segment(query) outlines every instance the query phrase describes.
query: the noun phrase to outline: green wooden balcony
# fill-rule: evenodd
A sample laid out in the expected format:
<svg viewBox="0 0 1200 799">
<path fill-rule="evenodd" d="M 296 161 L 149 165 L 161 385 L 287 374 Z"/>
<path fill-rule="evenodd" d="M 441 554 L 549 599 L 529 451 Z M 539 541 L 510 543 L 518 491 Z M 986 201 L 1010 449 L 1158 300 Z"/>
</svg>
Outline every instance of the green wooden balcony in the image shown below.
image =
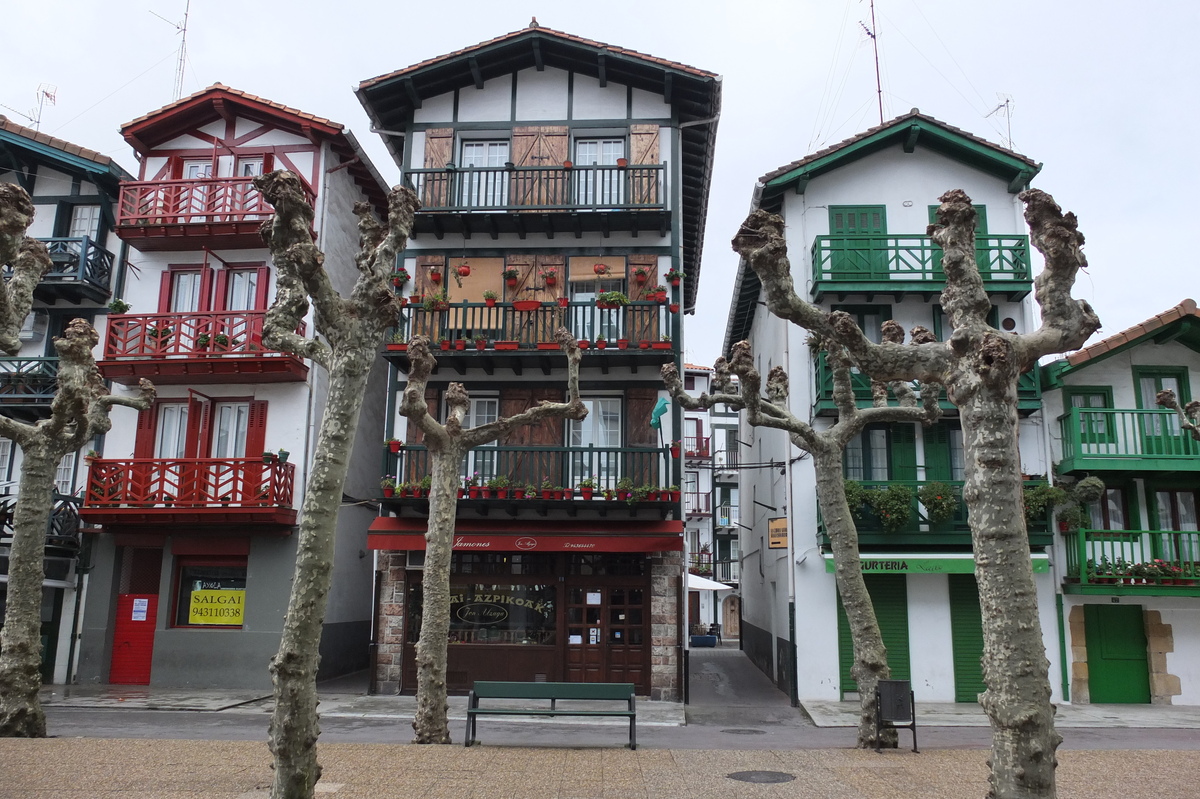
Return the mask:
<svg viewBox="0 0 1200 799">
<path fill-rule="evenodd" d="M 869 490 L 882 490 L 897 484 L 909 487 L 913 494 L 908 525 L 897 531 L 888 531 L 870 508 L 864 507 L 855 517 L 861 547 L 916 548 L 969 551 L 972 545 L 965 504 L 961 501 L 962 481 L 943 481 L 954 488 L 959 500 L 953 519 L 938 523 L 931 522 L 917 497 L 918 491 L 927 481 L 892 480 L 888 481 L 858 481 Z M 1048 520 L 1029 525 L 1029 542 L 1032 547 L 1045 547 L 1054 543 Z M 818 534 L 821 545 L 829 546 L 829 538 L 818 511 Z"/>
<path fill-rule="evenodd" d="M 1060 470 L 1065 473 L 1102 471 L 1113 472 L 1200 472 L 1200 444 L 1181 430 L 1173 411 L 1085 408 L 1072 408 L 1059 417 L 1062 447 Z"/>
<path fill-rule="evenodd" d="M 1169 531 L 1116 531 L 1086 529 L 1064 534 L 1066 553 L 1066 574 L 1063 587 L 1065 593 L 1086 594 L 1110 594 L 1176 596 L 1200 596 L 1200 533 Z"/>
<path fill-rule="evenodd" d="M 670 488 L 674 462 L 667 447 L 589 447 L 487 446 L 474 449 L 465 458 L 461 472 L 464 488 L 458 501 L 486 516 L 493 508 L 514 516 L 526 511 L 544 515 L 550 509 L 566 510 L 572 516 L 585 509 L 603 514 L 624 512 L 633 515 L 648 511 L 663 517 L 670 513 L 679 519 L 681 496 L 677 490 L 673 496 L 636 494 L 632 499 L 606 498 L 606 490 L 616 491 L 626 477 L 635 487 Z M 405 445 L 396 453 L 387 452 L 384 473 L 400 485 L 417 483 L 432 472 L 429 451 L 423 445 Z M 400 514 L 405 509 L 421 514 L 427 511 L 428 497 L 398 493 L 383 500 Z M 503 497 L 496 492 L 472 492 L 464 485 L 471 479 L 483 486 L 500 475 L 508 479 Z M 585 478 L 591 478 L 595 485 L 590 500 L 580 485 Z M 543 496 L 542 487 L 547 482 L 561 489 L 556 495 Z M 534 485 L 535 491 L 518 498 L 514 489 Z"/>
<path fill-rule="evenodd" d="M 854 236 L 816 236 L 811 251 L 813 270 L 813 298 L 820 302 L 826 294 L 877 293 L 893 294 L 916 293 L 932 296 L 941 292 L 946 284 L 941 262 L 943 254 L 928 235 L 880 235 Z M 1028 235 L 986 235 L 977 237 L 976 259 L 987 291 L 1006 295 L 1011 301 L 1027 296 L 1032 286 Z"/>
<path fill-rule="evenodd" d="M 814 409 L 817 414 L 823 416 L 837 416 L 837 409 L 833 399 L 833 371 L 828 363 L 827 354 L 822 352 L 818 354 L 816 365 L 816 378 Z M 1021 375 L 1018 382 L 1018 412 L 1022 415 L 1027 415 L 1041 408 L 1041 389 L 1036 370 L 1032 370 Z M 870 407 L 872 403 L 871 380 L 864 374 L 855 370 L 852 373 L 852 383 L 856 400 L 859 407 Z M 941 393 L 940 404 L 943 410 L 953 410 L 954 406 L 946 400 L 944 388 Z M 896 399 L 889 394 L 889 405 L 897 405 Z"/>
<path fill-rule="evenodd" d="M 48 415 L 56 392 L 59 361 L 57 357 L 24 358 L 20 357 L 0 357 L 0 412 L 10 416 L 28 419 L 40 418 Z"/>
</svg>

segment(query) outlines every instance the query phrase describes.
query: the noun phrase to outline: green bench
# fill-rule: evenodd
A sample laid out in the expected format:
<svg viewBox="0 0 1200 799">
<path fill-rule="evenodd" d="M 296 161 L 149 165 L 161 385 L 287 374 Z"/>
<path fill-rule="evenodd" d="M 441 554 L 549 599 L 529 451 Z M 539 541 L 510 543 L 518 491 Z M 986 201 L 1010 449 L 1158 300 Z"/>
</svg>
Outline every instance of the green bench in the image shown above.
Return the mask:
<svg viewBox="0 0 1200 799">
<path fill-rule="evenodd" d="M 475 742 L 477 717 L 481 715 L 510 716 L 544 715 L 549 716 L 611 717 L 625 717 L 629 719 L 629 749 L 636 749 L 635 723 L 636 719 L 635 686 L 628 683 L 589 683 L 476 681 L 468 700 L 465 746 L 469 747 Z M 599 701 L 618 701 L 624 703 L 625 707 L 606 709 L 589 709 L 558 706 L 558 700 Z M 549 706 L 527 707 L 480 707 L 480 700 L 549 700 Z"/>
</svg>

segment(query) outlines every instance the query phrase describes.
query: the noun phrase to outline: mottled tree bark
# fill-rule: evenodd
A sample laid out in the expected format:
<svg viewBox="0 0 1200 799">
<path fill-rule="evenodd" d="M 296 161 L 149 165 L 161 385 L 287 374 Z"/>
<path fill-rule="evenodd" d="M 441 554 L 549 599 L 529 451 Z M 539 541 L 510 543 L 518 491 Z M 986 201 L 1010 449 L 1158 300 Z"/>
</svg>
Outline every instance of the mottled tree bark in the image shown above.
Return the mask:
<svg viewBox="0 0 1200 799">
<path fill-rule="evenodd" d="M 421 627 L 416 657 L 418 681 L 413 743 L 424 744 L 450 744 L 446 678 L 449 626 L 449 586 L 453 536 L 456 524 L 457 494 L 463 459 L 470 450 L 501 437 L 520 426 L 551 418 L 583 419 L 588 414 L 579 394 L 579 366 L 582 356 L 574 336 L 563 327 L 555 335 L 567 359 L 567 402 L 543 402 L 521 413 L 472 428 L 461 426 L 469 407 L 469 396 L 461 383 L 450 383 L 446 391 L 447 419 L 442 425 L 429 414 L 425 394 L 431 372 L 436 365 L 427 337 L 419 336 L 410 341 L 408 351 L 411 365 L 408 382 L 402 396 L 400 412 L 423 432 L 432 467 L 424 577 Z"/>
<path fill-rule="evenodd" d="M 749 342 L 735 344 L 729 362 L 719 358 L 714 368 L 714 395 L 687 396 L 674 364 L 662 367 L 664 382 L 674 399 L 687 409 L 707 409 L 718 403 L 746 412 L 748 424 L 785 430 L 794 446 L 813 455 L 819 504 L 835 564 L 835 580 L 846 613 L 854 650 L 852 672 L 860 691 L 860 716 L 856 746 L 862 748 L 895 747 L 898 739 L 895 729 L 875 727 L 874 695 L 877 682 L 890 676 L 886 653 L 874 608 L 862 575 L 857 530 L 846 498 L 842 459 L 845 446 L 870 423 L 899 422 L 933 423 L 940 414 L 937 385 L 923 386 L 921 408 L 907 383 L 873 384 L 873 408 L 859 409 L 853 393 L 849 363 L 841 346 L 830 347 L 828 353 L 834 376 L 834 399 L 839 411 L 838 421 L 829 429 L 817 430 L 794 415 L 787 406 L 788 378 L 782 367 L 775 367 L 768 376 L 766 397 L 761 396 L 761 376 L 755 368 Z M 901 404 L 896 407 L 887 407 L 889 387 Z M 728 378 L 731 373 L 739 376 L 736 384 Z M 893 337 L 895 331 L 888 329 L 884 336 Z"/>
<path fill-rule="evenodd" d="M 1157 393 L 1156 398 L 1156 404 L 1176 412 L 1181 428 L 1194 440 L 1200 441 L 1200 400 L 1194 400 L 1181 407 L 1173 390 L 1164 390 Z"/>
<path fill-rule="evenodd" d="M 315 246 L 310 232 L 313 215 L 298 178 L 290 172 L 279 171 L 256 178 L 254 183 L 276 212 L 261 228 L 276 269 L 277 295 L 264 324 L 264 345 L 306 357 L 329 371 L 329 393 L 319 428 L 299 526 L 296 567 L 279 649 L 271 663 L 275 705 L 272 715 L 269 743 L 273 758 L 272 799 L 311 799 L 321 772 L 316 749 L 319 732 L 316 685 L 320 641 L 331 581 L 337 516 L 368 378 L 386 330 L 395 323 L 400 307 L 388 280 L 398 254 L 404 247 L 419 203 L 413 191 L 400 187 L 390 192 L 388 227 L 382 227 L 372 217 L 365 202 L 354 206 L 359 219 L 360 248 L 354 260 L 360 273 L 348 299 L 336 293 L 324 268 L 324 254 Z M 294 332 L 307 313 L 310 299 L 315 309 L 315 330 L 325 341 L 304 338 Z"/>
<path fill-rule="evenodd" d="M 56 465 L 67 453 L 78 450 L 90 439 L 110 430 L 109 411 L 114 404 L 146 410 L 154 398 L 154 388 L 143 380 L 139 397 L 109 396 L 91 354 L 99 336 L 84 319 L 75 319 L 54 343 L 59 357 L 58 383 L 49 418 L 30 425 L 0 416 L 0 435 L 17 443 L 23 454 L 19 491 L 13 518 L 13 542 L 9 553 L 7 599 L 3 630 L 0 634 L 0 737 L 45 737 L 46 719 L 39 703 L 41 646 L 40 625 L 45 541 L 52 513 Z M 33 204 L 22 188 L 0 184 L 0 264 L 13 266 L 13 275 L 0 289 L 0 349 L 13 356 L 20 350 L 19 329 L 32 307 L 32 291 L 52 265 L 43 244 L 23 235 L 33 219 Z"/>
<path fill-rule="evenodd" d="M 1035 296 L 1042 310 L 1042 327 L 1026 335 L 994 330 L 985 320 L 991 304 L 974 260 L 975 211 L 964 191 L 953 190 L 940 197 L 939 224 L 929 229 L 935 243 L 943 248 L 947 284 L 941 299 L 954 332 L 947 343 L 872 344 L 846 313 L 826 313 L 801 299 L 793 289 L 781 218 L 759 210 L 751 214 L 734 240 L 734 247 L 760 275 L 771 312 L 813 330 L 845 347 L 854 361 L 876 381 L 918 380 L 944 384 L 950 401 L 959 408 L 963 428 L 967 478 L 964 493 L 971 527 L 984 630 L 984 676 L 988 687 L 980 699 L 993 727 L 990 796 L 1000 799 L 1043 799 L 1055 796 L 1055 750 L 1061 739 L 1054 730 L 1047 661 L 1042 640 L 1021 495 L 1017 441 L 1016 382 L 1022 372 L 1036 367 L 1039 357 L 1078 348 L 1100 325 L 1088 303 L 1069 296 L 1079 267 L 1087 266 L 1074 214 L 1063 214 L 1050 196 L 1035 189 L 1021 193 L 1032 241 L 1045 258 L 1045 267 L 1035 280 Z"/>
</svg>

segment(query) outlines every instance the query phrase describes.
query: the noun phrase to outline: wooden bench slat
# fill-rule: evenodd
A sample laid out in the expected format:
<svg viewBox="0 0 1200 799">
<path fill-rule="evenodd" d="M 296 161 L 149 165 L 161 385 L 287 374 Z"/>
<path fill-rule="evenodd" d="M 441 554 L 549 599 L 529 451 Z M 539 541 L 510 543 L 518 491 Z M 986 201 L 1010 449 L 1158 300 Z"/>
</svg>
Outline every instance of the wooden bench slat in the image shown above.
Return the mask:
<svg viewBox="0 0 1200 799">
<path fill-rule="evenodd" d="M 471 746 L 475 739 L 477 716 L 519 716 L 523 715 L 609 717 L 628 718 L 630 727 L 629 749 L 636 749 L 636 722 L 635 687 L 632 683 L 574 683 L 552 682 L 530 683 L 498 681 L 476 681 L 468 699 L 466 746 Z M 551 707 L 479 707 L 480 699 L 549 700 Z M 563 708 L 555 704 L 559 701 L 622 701 L 626 708 L 606 710 Z"/>
</svg>

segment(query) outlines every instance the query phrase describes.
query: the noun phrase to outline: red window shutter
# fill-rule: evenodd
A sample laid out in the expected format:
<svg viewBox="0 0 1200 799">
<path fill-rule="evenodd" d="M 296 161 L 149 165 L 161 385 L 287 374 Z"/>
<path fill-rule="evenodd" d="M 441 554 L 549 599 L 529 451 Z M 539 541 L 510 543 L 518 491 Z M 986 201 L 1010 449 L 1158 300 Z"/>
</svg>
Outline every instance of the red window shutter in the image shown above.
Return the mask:
<svg viewBox="0 0 1200 799">
<path fill-rule="evenodd" d="M 228 276 L 229 270 L 225 269 L 221 269 L 215 271 L 215 289 L 213 293 L 213 298 L 212 309 L 217 312 L 227 310 L 227 294 Z"/>
<path fill-rule="evenodd" d="M 158 406 L 156 402 L 149 410 L 138 412 L 134 452 L 134 458 L 154 458 L 154 451 Z"/>
<path fill-rule="evenodd" d="M 266 310 L 268 306 L 268 288 L 270 281 L 270 268 L 264 265 L 258 268 L 256 310 Z"/>
<path fill-rule="evenodd" d="M 214 307 L 212 295 L 214 269 L 207 266 L 201 267 L 201 279 L 199 305 L 199 311 L 209 311 Z"/>
<path fill-rule="evenodd" d="M 210 458 L 211 446 L 211 422 L 212 404 L 211 400 L 192 393 L 189 399 L 187 440 L 185 450 L 186 456 L 190 458 Z"/>
<path fill-rule="evenodd" d="M 160 292 L 158 313 L 170 313 L 170 308 L 172 285 L 172 272 L 168 269 L 161 274 Z"/>
<path fill-rule="evenodd" d="M 265 438 L 268 402 L 264 400 L 252 400 L 250 404 L 246 440 L 246 457 L 250 457 L 264 452 L 266 447 Z"/>
</svg>

